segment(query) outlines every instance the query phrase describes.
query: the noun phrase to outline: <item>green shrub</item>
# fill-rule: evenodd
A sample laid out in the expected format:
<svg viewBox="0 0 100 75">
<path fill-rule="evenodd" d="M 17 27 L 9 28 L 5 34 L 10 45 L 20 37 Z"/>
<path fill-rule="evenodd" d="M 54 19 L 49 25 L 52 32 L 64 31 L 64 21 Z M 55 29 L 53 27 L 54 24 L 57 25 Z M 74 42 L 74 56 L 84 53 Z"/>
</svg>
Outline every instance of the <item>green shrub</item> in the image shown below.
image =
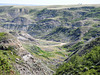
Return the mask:
<svg viewBox="0 0 100 75">
<path fill-rule="evenodd" d="M 6 38 L 6 36 L 7 34 L 3 32 L 0 32 L 0 41 L 7 39 Z"/>
<path fill-rule="evenodd" d="M 67 63 L 63 63 L 63 65 L 59 66 L 60 67 L 56 70 L 56 74 L 53 75 L 72 75 L 70 74 L 77 75 L 93 75 L 91 74 L 95 75 L 99 75 L 100 68 L 100 64 L 96 65 L 99 61 L 100 63 L 100 46 L 96 46 L 90 51 L 92 52 L 90 52 L 85 55 L 79 56 L 80 55 L 75 55 L 71 57 L 71 60 Z"/>
<path fill-rule="evenodd" d="M 7 60 L 0 56 L 0 73 L 3 74 L 3 73 L 8 74 L 10 73 L 12 67 Z"/>
</svg>

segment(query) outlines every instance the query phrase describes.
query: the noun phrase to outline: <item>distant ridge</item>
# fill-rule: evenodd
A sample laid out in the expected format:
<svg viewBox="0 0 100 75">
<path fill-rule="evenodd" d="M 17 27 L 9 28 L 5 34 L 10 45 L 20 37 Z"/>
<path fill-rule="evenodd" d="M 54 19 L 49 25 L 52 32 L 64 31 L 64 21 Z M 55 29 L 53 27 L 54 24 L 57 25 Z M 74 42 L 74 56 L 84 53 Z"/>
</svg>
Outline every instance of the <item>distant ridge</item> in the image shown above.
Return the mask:
<svg viewBox="0 0 100 75">
<path fill-rule="evenodd" d="M 28 4 L 12 4 L 4 3 L 0 3 L 0 6 L 7 5 L 5 6 L 12 5 L 18 5 L 29 6 L 42 6 L 44 5 L 40 5 Z"/>
</svg>

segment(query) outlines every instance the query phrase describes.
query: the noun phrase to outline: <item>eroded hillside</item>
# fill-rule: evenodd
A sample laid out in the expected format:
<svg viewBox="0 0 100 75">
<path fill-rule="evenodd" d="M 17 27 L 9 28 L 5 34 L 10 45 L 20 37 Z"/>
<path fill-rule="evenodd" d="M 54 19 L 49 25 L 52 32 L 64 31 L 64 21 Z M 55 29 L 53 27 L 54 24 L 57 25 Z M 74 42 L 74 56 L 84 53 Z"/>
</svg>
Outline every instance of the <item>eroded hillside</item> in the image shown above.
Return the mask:
<svg viewBox="0 0 100 75">
<path fill-rule="evenodd" d="M 89 5 L 91 6 L 82 5 L 84 6 L 77 6 L 73 7 L 67 6 L 57 6 L 59 7 L 53 6 L 49 7 L 51 6 L 45 7 L 45 6 L 38 8 L 40 7 L 32 7 L 26 6 L 28 7 L 16 6 L 1 6 L 0 9 L 0 25 L 5 28 L 12 30 L 21 31 L 25 31 L 31 35 L 36 38 L 49 40 L 63 42 L 73 41 L 82 40 L 82 39 L 87 41 L 88 40 L 91 38 L 96 38 L 94 37 L 100 36 L 100 30 L 99 26 L 100 20 L 100 10 L 99 5 L 93 5 L 95 6 Z M 95 35 L 96 34 L 98 35 Z"/>
<path fill-rule="evenodd" d="M 24 48 L 23 47 L 20 41 L 16 38 L 10 34 L 2 32 L 0 34 L 0 58 L 1 56 L 0 62 L 2 63 L 0 67 L 1 67 L 0 72 L 2 74 L 7 75 L 5 74 L 18 75 L 16 74 L 20 75 L 18 74 L 25 75 L 41 75 L 39 74 L 46 75 L 52 75 L 53 71 L 48 68 L 47 66 L 40 62 L 42 61 L 40 60 L 34 56 Z M 7 66 L 4 66 L 5 61 L 6 63 L 7 61 Z M 4 63 L 3 62 L 2 60 L 4 60 Z M 3 66 L 5 67 L 2 67 Z"/>
<path fill-rule="evenodd" d="M 99 42 L 99 41 L 95 43 L 89 44 L 89 42 L 100 36 L 100 5 L 77 5 L 73 6 L 40 6 L 42 7 L 36 6 L 0 6 L 0 50 L 1 56 L 0 60 L 5 60 L 2 62 L 5 62 L 8 68 L 6 73 L 4 74 L 29 75 L 51 75 L 56 72 L 55 71 L 57 67 L 58 69 L 57 73 L 56 74 L 60 75 L 59 65 L 63 63 L 65 59 L 67 63 L 77 54 L 81 56 L 86 54 L 85 53 L 91 49 L 92 49 L 92 45 L 94 47 L 94 45 L 98 46 Z M 0 70 L 3 75 L 6 66 L 0 69 Z M 60 70 L 64 71 L 67 75 L 65 67 L 64 69 Z M 82 70 L 78 70 L 79 71 L 84 71 Z M 85 67 L 81 66 L 83 67 L 82 69 Z M 74 70 L 71 71 L 74 72 Z M 76 69 L 75 72 L 76 74 Z"/>
</svg>

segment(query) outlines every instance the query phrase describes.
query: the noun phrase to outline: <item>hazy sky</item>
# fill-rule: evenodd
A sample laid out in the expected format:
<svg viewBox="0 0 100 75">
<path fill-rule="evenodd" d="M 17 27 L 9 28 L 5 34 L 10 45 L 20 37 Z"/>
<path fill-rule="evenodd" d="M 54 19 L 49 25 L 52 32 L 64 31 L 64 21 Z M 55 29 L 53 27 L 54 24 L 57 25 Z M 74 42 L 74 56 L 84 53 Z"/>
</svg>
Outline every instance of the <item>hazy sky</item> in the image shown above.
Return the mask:
<svg viewBox="0 0 100 75">
<path fill-rule="evenodd" d="M 100 0 L 0 0 L 0 3 L 7 4 L 26 4 L 39 5 L 62 5 L 75 4 L 80 4 L 78 3 L 87 4 L 100 4 Z"/>
</svg>

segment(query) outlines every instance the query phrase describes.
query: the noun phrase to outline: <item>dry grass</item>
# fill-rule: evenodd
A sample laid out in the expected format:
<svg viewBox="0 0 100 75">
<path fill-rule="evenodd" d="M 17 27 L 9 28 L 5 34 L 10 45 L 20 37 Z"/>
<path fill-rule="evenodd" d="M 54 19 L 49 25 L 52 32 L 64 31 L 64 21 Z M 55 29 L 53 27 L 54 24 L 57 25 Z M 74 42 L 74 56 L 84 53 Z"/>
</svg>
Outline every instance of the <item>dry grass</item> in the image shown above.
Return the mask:
<svg viewBox="0 0 100 75">
<path fill-rule="evenodd" d="M 100 4 L 85 4 L 81 5 L 78 4 L 74 5 L 47 5 L 41 6 L 43 5 L 39 6 L 30 6 L 18 5 L 13 5 L 13 8 L 20 8 L 33 9 L 41 9 L 45 8 L 52 9 L 61 9 L 66 8 L 77 7 L 90 6 L 100 7 Z M 1 5 L 0 7 L 2 7 Z M 9 6 L 10 6 L 10 5 L 9 4 Z"/>
</svg>

